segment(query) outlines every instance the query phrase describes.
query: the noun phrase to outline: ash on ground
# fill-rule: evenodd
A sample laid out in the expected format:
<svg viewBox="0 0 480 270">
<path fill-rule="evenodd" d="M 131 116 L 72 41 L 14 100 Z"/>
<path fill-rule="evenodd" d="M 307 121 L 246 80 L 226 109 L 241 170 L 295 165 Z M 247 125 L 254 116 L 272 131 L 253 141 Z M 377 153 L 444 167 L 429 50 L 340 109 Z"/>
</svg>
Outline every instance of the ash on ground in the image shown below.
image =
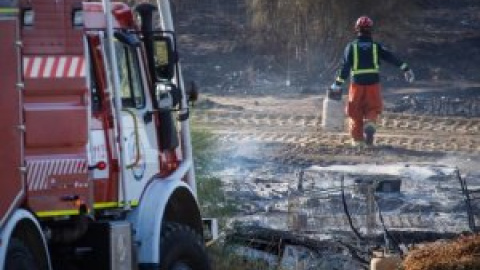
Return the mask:
<svg viewBox="0 0 480 270">
<path fill-rule="evenodd" d="M 412 164 L 402 163 L 378 165 L 374 164 L 315 166 L 301 169 L 287 168 L 271 170 L 272 164 L 260 164 L 253 162 L 248 166 L 243 165 L 243 177 L 239 177 L 240 171 L 230 172 L 230 178 L 224 174 L 228 196 L 244 205 L 243 214 L 231 219 L 232 228 L 227 232 L 226 246 L 238 255 L 265 261 L 272 268 L 281 266 L 285 269 L 366 269 L 373 249 L 381 247 L 395 253 L 407 253 L 409 248 L 417 244 L 440 239 L 450 239 L 475 229 L 478 222 L 476 215 L 480 208 L 472 192 L 480 187 L 480 177 L 473 174 L 462 175 L 457 168 L 435 164 Z"/>
</svg>

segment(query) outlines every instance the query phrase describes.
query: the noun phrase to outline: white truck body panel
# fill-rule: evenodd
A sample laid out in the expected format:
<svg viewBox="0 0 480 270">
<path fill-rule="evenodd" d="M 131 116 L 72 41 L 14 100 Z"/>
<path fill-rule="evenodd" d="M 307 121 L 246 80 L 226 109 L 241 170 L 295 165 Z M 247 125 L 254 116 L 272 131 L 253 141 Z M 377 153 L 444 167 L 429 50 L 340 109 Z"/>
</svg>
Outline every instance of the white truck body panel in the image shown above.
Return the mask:
<svg viewBox="0 0 480 270">
<path fill-rule="evenodd" d="M 135 239 L 140 245 L 138 251 L 138 263 L 159 263 L 160 259 L 160 247 L 159 242 L 161 234 L 161 225 L 163 222 L 165 209 L 170 198 L 177 188 L 184 188 L 190 191 L 193 197 L 193 192 L 186 183 L 180 180 L 184 176 L 192 164 L 188 162 L 184 162 L 174 174 L 162 180 L 153 180 L 146 190 L 141 199 L 139 206 L 130 214 L 128 219 L 132 222 L 136 234 Z"/>
<path fill-rule="evenodd" d="M 136 120 L 135 124 L 133 117 L 128 113 L 123 112 L 122 115 L 123 141 L 123 145 L 125 157 L 124 159 L 127 163 L 126 166 L 135 165 L 130 168 L 126 168 L 125 178 L 127 185 L 125 201 L 138 201 L 149 180 L 152 179 L 159 170 L 159 153 L 154 129 L 155 128 L 151 123 L 146 125 L 140 117 L 142 112 L 135 114 Z M 139 147 L 137 150 L 137 144 Z"/>
</svg>

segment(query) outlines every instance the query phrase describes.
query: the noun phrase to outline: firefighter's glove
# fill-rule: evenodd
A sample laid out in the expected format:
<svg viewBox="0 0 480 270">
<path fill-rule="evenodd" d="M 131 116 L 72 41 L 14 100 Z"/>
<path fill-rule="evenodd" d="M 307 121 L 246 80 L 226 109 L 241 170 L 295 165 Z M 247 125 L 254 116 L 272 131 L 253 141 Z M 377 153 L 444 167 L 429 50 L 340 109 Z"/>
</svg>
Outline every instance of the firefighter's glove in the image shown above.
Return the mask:
<svg viewBox="0 0 480 270">
<path fill-rule="evenodd" d="M 336 82 L 331 85 L 327 94 L 328 94 L 328 98 L 336 100 L 341 100 L 342 96 L 342 89 L 341 85 Z"/>
<path fill-rule="evenodd" d="M 412 70 L 410 69 L 409 69 L 404 72 L 405 80 L 410 83 L 413 83 L 414 79 L 415 81 L 415 76 Z"/>
</svg>

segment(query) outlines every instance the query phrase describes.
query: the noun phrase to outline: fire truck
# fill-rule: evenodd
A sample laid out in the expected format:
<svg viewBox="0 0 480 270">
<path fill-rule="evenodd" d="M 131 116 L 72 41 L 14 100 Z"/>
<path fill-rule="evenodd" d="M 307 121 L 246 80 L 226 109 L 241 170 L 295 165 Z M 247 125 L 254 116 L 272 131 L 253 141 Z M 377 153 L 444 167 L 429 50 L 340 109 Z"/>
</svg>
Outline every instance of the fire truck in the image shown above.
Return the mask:
<svg viewBox="0 0 480 270">
<path fill-rule="evenodd" d="M 189 104 L 198 96 L 195 87 L 184 88 L 169 0 L 160 0 L 154 5 L 145 1 L 133 7 L 121 2 L 68 0 L 0 0 L 0 266 L 5 270 L 88 269 L 210 269 L 205 249 L 203 225 L 196 194 L 189 123 Z"/>
</svg>

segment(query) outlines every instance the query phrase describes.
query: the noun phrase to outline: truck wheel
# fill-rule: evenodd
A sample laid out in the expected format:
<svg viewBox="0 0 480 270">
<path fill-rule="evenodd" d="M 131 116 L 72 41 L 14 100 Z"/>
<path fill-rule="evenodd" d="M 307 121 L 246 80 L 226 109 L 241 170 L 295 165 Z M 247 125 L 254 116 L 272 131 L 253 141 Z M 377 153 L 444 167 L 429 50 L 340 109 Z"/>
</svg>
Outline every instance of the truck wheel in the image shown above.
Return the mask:
<svg viewBox="0 0 480 270">
<path fill-rule="evenodd" d="M 163 225 L 160 247 L 161 259 L 160 270 L 210 270 L 210 265 L 208 255 L 201 237 L 190 227 L 176 223 L 167 223 Z"/>
<path fill-rule="evenodd" d="M 23 242 L 16 238 L 12 238 L 9 243 L 7 252 L 7 256 L 5 266 L 5 270 L 38 270 L 39 268 L 36 263 L 32 252 Z"/>
</svg>

